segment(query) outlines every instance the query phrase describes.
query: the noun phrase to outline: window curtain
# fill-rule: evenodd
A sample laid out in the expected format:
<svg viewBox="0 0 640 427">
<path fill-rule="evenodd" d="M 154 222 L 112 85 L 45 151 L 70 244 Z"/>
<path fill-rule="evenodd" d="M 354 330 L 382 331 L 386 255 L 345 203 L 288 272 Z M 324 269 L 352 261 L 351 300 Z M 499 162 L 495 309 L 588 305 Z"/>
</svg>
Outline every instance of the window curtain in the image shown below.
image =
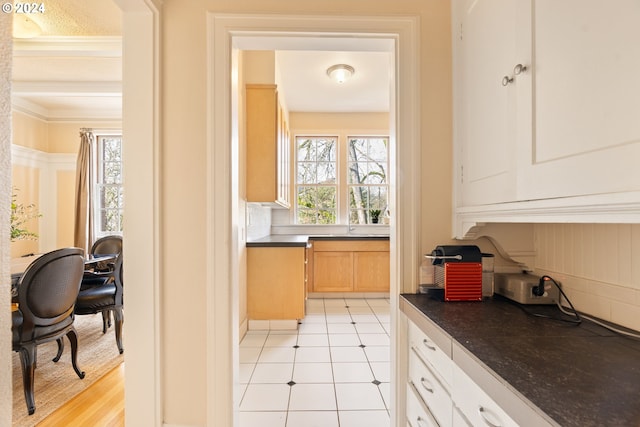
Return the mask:
<svg viewBox="0 0 640 427">
<path fill-rule="evenodd" d="M 93 191 L 93 152 L 95 144 L 95 136 L 92 129 L 81 129 L 80 134 L 80 145 L 77 159 L 76 174 L 75 220 L 74 229 L 74 245 L 85 250 L 85 253 L 88 253 L 94 240 L 93 231 Z"/>
</svg>

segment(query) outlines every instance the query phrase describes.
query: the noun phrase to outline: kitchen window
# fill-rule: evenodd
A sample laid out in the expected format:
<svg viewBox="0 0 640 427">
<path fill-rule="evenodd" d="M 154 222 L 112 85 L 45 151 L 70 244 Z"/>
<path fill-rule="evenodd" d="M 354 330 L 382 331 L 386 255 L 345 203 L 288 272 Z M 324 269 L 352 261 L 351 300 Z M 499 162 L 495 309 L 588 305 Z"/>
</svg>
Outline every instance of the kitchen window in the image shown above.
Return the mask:
<svg viewBox="0 0 640 427">
<path fill-rule="evenodd" d="M 108 235 L 122 235 L 122 229 L 124 204 L 122 170 L 122 134 L 96 134 L 96 156 L 95 193 L 94 204 L 95 220 L 94 225 L 96 238 Z"/>
<path fill-rule="evenodd" d="M 296 223 L 301 224 L 345 224 L 352 225 L 375 224 L 381 222 L 387 210 L 388 198 L 388 136 L 348 136 L 343 139 L 333 136 L 296 136 Z"/>
</svg>

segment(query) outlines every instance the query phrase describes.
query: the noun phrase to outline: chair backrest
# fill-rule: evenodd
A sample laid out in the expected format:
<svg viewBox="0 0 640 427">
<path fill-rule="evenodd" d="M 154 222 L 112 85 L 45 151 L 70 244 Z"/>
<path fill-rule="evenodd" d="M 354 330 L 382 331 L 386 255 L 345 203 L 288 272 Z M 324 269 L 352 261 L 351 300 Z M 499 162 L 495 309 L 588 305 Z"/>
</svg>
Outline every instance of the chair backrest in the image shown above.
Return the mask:
<svg viewBox="0 0 640 427">
<path fill-rule="evenodd" d="M 111 236 L 106 236 L 99 239 L 94 242 L 91 249 L 91 254 L 119 254 L 122 250 L 122 237 L 117 235 L 109 235 Z"/>
<path fill-rule="evenodd" d="M 73 313 L 74 306 L 79 290 L 84 270 L 83 250 L 79 248 L 65 248 L 52 251 L 41 256 L 27 267 L 18 285 L 18 297 L 19 309 L 23 316 L 23 324 L 21 334 L 22 340 L 28 340 L 35 326 L 52 326 L 64 320 Z"/>
</svg>

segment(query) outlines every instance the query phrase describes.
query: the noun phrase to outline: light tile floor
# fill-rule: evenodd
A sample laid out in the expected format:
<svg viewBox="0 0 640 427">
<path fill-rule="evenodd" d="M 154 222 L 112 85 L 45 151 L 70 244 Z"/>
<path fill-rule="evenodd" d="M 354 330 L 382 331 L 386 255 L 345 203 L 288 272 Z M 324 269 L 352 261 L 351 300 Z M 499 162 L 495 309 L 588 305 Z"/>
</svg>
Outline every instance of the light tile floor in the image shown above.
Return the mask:
<svg viewBox="0 0 640 427">
<path fill-rule="evenodd" d="M 248 331 L 240 345 L 240 380 L 241 386 L 240 427 L 389 427 L 390 335 L 389 299 L 335 299 L 308 299 L 307 304 L 307 315 L 301 322 L 297 331 Z"/>
</svg>

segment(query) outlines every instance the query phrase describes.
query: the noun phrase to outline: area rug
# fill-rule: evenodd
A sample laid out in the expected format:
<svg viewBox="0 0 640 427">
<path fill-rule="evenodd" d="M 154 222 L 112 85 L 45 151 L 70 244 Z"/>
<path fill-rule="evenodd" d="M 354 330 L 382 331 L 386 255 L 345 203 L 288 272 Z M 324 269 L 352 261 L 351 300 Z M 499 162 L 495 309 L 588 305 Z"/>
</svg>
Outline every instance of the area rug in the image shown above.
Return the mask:
<svg viewBox="0 0 640 427">
<path fill-rule="evenodd" d="M 66 337 L 64 352 L 59 362 L 55 363 L 51 361 L 57 352 L 57 346 L 55 342 L 39 345 L 37 351 L 37 364 L 34 383 L 36 411 L 33 415 L 29 416 L 24 397 L 21 367 L 18 353 L 13 352 L 13 426 L 34 426 L 73 397 L 84 390 L 112 369 L 122 363 L 125 358 L 119 353 L 116 345 L 114 327 L 109 328 L 106 334 L 102 334 L 102 315 L 90 315 L 76 316 L 75 327 L 78 333 L 78 367 L 85 372 L 85 379 L 80 379 L 73 369 L 71 361 L 70 343 Z"/>
</svg>

